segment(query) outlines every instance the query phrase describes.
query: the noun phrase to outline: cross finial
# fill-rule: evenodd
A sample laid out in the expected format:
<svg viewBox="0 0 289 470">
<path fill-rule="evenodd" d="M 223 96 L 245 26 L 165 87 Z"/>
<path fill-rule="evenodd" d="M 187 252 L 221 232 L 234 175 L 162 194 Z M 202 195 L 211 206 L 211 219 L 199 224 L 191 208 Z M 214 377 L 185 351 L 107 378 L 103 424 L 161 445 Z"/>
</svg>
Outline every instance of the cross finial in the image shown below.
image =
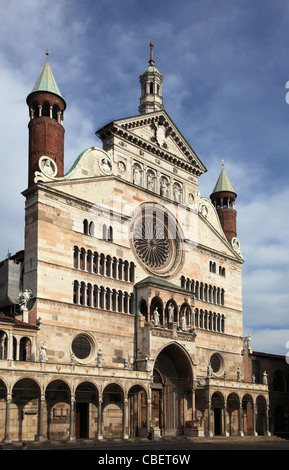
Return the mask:
<svg viewBox="0 0 289 470">
<path fill-rule="evenodd" d="M 224 159 L 222 159 L 222 167 L 224 167 Z"/>
<path fill-rule="evenodd" d="M 46 55 L 48 59 L 49 53 L 49 48 L 50 47 L 46 46 Z"/>
</svg>

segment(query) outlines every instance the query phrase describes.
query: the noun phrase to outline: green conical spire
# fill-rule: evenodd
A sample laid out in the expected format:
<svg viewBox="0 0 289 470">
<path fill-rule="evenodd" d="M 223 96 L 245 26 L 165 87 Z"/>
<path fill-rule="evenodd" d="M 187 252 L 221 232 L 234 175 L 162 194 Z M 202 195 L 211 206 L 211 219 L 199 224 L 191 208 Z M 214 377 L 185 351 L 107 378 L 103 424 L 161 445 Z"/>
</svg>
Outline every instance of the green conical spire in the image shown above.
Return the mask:
<svg viewBox="0 0 289 470">
<path fill-rule="evenodd" d="M 49 64 L 47 60 L 39 77 L 31 93 L 39 91 L 47 91 L 55 94 L 61 97 L 62 97 L 60 91 L 56 82 Z M 48 52 L 46 54 L 48 57 Z"/>
<path fill-rule="evenodd" d="M 212 193 L 213 194 L 220 192 L 231 192 L 235 194 L 236 194 L 223 167 L 222 168 L 222 169 L 216 184 Z"/>
</svg>

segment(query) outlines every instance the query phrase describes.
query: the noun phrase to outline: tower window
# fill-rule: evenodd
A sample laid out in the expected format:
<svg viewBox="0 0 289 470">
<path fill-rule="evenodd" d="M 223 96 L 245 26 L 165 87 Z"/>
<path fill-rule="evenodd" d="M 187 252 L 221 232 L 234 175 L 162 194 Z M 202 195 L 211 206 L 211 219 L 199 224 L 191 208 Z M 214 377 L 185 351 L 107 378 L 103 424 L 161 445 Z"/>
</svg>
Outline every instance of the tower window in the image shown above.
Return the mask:
<svg viewBox="0 0 289 470">
<path fill-rule="evenodd" d="M 44 104 L 43 102 L 42 111 L 42 116 L 45 117 L 50 117 L 50 108 L 49 103 L 45 102 Z"/>
<path fill-rule="evenodd" d="M 150 94 L 153 94 L 154 92 L 153 87 L 154 89 L 153 84 L 153 82 L 151 82 L 150 85 Z"/>
</svg>

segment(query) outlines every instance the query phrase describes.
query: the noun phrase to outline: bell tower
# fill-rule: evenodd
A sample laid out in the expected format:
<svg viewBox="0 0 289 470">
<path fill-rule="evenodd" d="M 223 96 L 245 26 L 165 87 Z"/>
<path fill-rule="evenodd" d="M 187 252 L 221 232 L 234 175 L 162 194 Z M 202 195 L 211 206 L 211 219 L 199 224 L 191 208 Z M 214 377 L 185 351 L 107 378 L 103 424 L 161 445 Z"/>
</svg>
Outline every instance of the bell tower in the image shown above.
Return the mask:
<svg viewBox="0 0 289 470">
<path fill-rule="evenodd" d="M 152 41 L 150 44 L 150 56 L 149 65 L 142 75 L 139 77 L 141 86 L 141 96 L 140 101 L 139 112 L 142 114 L 163 110 L 162 86 L 163 82 L 163 76 L 154 65 L 155 63 L 153 56 L 153 49 L 154 45 Z"/>
<path fill-rule="evenodd" d="M 235 209 L 235 200 L 237 196 L 232 186 L 224 169 L 224 162 L 222 162 L 222 169 L 214 189 L 210 197 L 210 198 L 216 209 L 225 235 L 228 241 L 231 242 L 232 238 L 237 237 L 236 219 L 237 213 Z"/>
<path fill-rule="evenodd" d="M 26 100 L 29 110 L 30 120 L 28 125 L 29 133 L 29 154 L 28 187 L 34 186 L 34 177 L 35 171 L 41 170 L 40 165 L 49 164 L 51 173 L 55 176 L 63 176 L 64 168 L 64 135 L 65 131 L 62 124 L 63 120 L 63 114 L 66 107 L 66 103 L 62 97 L 53 75 L 52 71 L 48 62 L 48 50 L 46 53 L 47 57 L 46 62 L 40 75 L 32 91 L 28 96 Z M 41 157 L 47 157 L 43 160 Z"/>
</svg>

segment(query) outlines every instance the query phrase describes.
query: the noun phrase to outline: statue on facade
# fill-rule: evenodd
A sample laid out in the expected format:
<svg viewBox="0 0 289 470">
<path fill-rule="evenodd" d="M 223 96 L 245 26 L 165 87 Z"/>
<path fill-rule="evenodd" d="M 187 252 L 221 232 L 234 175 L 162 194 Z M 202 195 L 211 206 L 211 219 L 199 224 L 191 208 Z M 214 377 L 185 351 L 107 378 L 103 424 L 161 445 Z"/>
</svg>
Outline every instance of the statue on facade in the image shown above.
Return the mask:
<svg viewBox="0 0 289 470">
<path fill-rule="evenodd" d="M 159 325 L 160 321 L 160 315 L 159 317 L 158 307 L 156 307 L 153 313 L 154 324 L 155 326 Z"/>
<path fill-rule="evenodd" d="M 161 196 L 166 197 L 168 196 L 168 185 L 165 179 L 164 178 L 161 180 L 160 191 Z"/>
<path fill-rule="evenodd" d="M 173 304 L 171 302 L 168 307 L 168 320 L 169 324 L 173 323 L 174 321 L 174 311 L 175 309 Z"/>
<path fill-rule="evenodd" d="M 240 382 L 241 382 L 242 376 L 242 374 L 240 369 L 238 366 L 237 371 L 237 381 Z"/>
<path fill-rule="evenodd" d="M 145 360 L 146 364 L 145 365 L 145 369 L 146 371 L 150 371 L 151 370 L 151 366 L 150 359 L 148 355 L 146 355 Z"/>
<path fill-rule="evenodd" d="M 263 377 L 262 382 L 265 386 L 266 385 L 268 384 L 268 380 L 266 371 L 263 372 Z"/>
<path fill-rule="evenodd" d="M 103 366 L 103 354 L 101 350 L 99 350 L 97 356 L 97 367 L 102 368 Z"/>
<path fill-rule="evenodd" d="M 207 368 L 207 376 L 208 378 L 212 377 L 213 371 L 211 364 L 210 362 Z"/>
<path fill-rule="evenodd" d="M 154 187 L 154 176 L 150 174 L 148 174 L 147 177 L 147 189 L 151 191 L 153 191 Z"/>
<path fill-rule="evenodd" d="M 70 363 L 71 365 L 75 365 L 75 357 L 74 353 L 71 353 L 70 359 Z"/>
<path fill-rule="evenodd" d="M 42 362 L 46 362 L 46 346 L 44 341 L 43 343 L 39 348 L 39 361 Z"/>
<path fill-rule="evenodd" d="M 32 296 L 32 291 L 28 289 L 24 290 L 26 291 L 20 291 L 19 294 L 19 302 L 20 310 L 22 311 L 26 311 L 27 309 L 27 305 Z"/>
<path fill-rule="evenodd" d="M 141 183 L 141 173 L 137 166 L 136 166 L 133 171 L 133 183 L 137 185 L 140 185 Z"/>
<path fill-rule="evenodd" d="M 186 330 L 186 307 L 183 313 L 181 318 L 180 323 L 181 328 L 183 331 Z"/>
</svg>

